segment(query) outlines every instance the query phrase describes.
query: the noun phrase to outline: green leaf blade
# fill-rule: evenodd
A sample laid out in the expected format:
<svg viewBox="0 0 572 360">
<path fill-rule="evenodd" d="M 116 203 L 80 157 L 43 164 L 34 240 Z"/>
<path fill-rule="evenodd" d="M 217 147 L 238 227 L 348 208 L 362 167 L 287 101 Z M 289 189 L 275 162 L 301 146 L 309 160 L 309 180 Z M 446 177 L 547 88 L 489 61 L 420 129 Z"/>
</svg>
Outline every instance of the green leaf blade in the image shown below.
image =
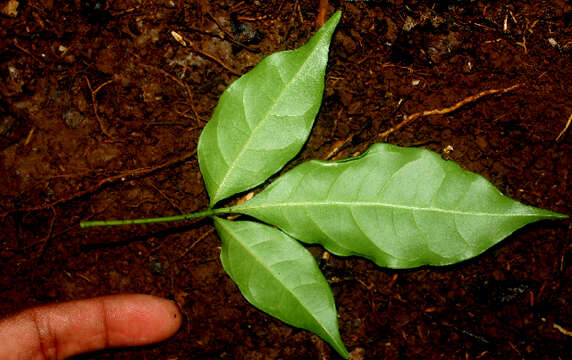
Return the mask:
<svg viewBox="0 0 572 360">
<path fill-rule="evenodd" d="M 563 215 L 521 204 L 503 195 L 482 176 L 463 170 L 453 162 L 444 160 L 437 154 L 424 149 L 402 148 L 387 144 L 375 144 L 362 156 L 337 162 L 311 161 L 300 165 L 285 174 L 251 200 L 232 208 L 232 211 L 249 215 L 280 228 L 295 238 L 308 243 L 319 243 L 333 253 L 344 256 L 355 255 L 368 258 L 381 266 L 396 268 L 408 268 L 426 265 L 445 265 L 465 260 L 481 253 L 526 224 L 543 219 L 566 218 Z"/>
<path fill-rule="evenodd" d="M 297 154 L 309 136 L 315 117 L 321 105 L 330 40 L 342 14 L 338 11 L 310 40 L 307 44 L 293 51 L 285 51 L 273 54 L 264 59 L 253 69 L 230 85 L 222 95 L 211 119 L 204 128 L 198 143 L 198 155 L 200 168 L 203 175 L 212 206 L 223 199 L 258 185 L 280 169 Z"/>
<path fill-rule="evenodd" d="M 238 286 L 241 292 L 252 305 L 288 324 L 311 331 L 329 343 L 341 355 L 346 358 L 349 356 L 339 334 L 335 304 L 329 285 L 318 268 L 313 256 L 299 243 L 284 233 L 266 225 L 248 221 L 230 221 L 215 217 L 215 226 L 222 240 L 221 260 L 225 270 Z"/>
</svg>

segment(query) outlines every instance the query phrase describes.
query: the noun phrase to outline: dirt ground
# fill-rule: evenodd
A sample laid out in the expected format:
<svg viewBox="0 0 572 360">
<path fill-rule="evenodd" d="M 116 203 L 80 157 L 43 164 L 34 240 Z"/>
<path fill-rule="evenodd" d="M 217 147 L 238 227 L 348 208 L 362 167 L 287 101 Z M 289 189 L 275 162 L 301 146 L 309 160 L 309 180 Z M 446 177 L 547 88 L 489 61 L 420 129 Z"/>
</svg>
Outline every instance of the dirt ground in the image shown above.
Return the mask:
<svg viewBox="0 0 572 360">
<path fill-rule="evenodd" d="M 273 319 L 248 304 L 220 266 L 220 243 L 209 220 L 135 227 L 80 229 L 81 220 L 167 216 L 204 209 L 209 204 L 195 155 L 198 137 L 212 112 L 223 89 L 272 52 L 299 47 L 316 31 L 325 1 L 87 0 L 0 0 L 0 317 L 37 304 L 119 293 L 147 293 L 177 300 L 185 317 L 181 330 L 171 339 L 155 346 L 107 351 L 77 357 L 83 359 L 335 359 L 338 355 L 317 337 Z M 329 0 L 326 18 L 339 8 L 344 14 L 332 42 L 323 104 L 310 139 L 291 166 L 307 159 L 350 156 L 379 141 L 431 149 L 490 180 L 505 194 L 527 204 L 571 215 L 572 129 L 565 130 L 572 117 L 572 2 L 564 0 L 526 1 Z M 451 267 L 395 271 L 379 268 L 364 259 L 334 257 L 323 261 L 321 248 L 311 248 L 333 289 L 337 304 L 342 337 L 355 359 L 567 359 L 572 345 L 572 263 L 571 224 L 569 220 L 538 223 L 525 227 L 479 257 Z M 488 89 L 512 89 L 471 101 L 448 114 L 419 117 L 402 127 L 396 127 L 406 116 L 429 110 L 446 108 Z"/>
</svg>

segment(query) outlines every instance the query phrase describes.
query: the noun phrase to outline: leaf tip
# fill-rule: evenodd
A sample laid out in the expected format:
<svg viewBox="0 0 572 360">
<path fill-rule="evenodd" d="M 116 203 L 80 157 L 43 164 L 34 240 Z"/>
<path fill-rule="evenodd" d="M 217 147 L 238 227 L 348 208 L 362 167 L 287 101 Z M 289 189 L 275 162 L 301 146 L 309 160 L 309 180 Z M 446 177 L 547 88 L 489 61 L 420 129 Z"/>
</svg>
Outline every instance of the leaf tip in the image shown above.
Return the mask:
<svg viewBox="0 0 572 360">
<path fill-rule="evenodd" d="M 349 359 L 350 358 L 350 354 L 342 343 L 341 347 L 339 348 L 336 347 L 335 349 L 341 357 L 345 359 Z"/>
<path fill-rule="evenodd" d="M 539 215 L 540 215 L 546 219 L 563 220 L 567 219 L 570 217 L 568 215 L 548 210 L 542 209 L 536 209 L 539 211 Z"/>
<path fill-rule="evenodd" d="M 334 18 L 337 23 L 340 19 L 342 14 L 342 11 L 341 10 L 337 10 L 331 17 L 330 20 Z"/>
<path fill-rule="evenodd" d="M 569 216 L 568 215 L 554 212 L 553 211 L 553 215 L 555 219 L 566 220 L 564 219 L 569 219 Z"/>
<path fill-rule="evenodd" d="M 330 30 L 332 33 L 337 26 L 341 18 L 342 14 L 341 10 L 337 10 L 328 20 L 323 26 L 323 28 L 328 29 L 332 29 Z"/>
</svg>

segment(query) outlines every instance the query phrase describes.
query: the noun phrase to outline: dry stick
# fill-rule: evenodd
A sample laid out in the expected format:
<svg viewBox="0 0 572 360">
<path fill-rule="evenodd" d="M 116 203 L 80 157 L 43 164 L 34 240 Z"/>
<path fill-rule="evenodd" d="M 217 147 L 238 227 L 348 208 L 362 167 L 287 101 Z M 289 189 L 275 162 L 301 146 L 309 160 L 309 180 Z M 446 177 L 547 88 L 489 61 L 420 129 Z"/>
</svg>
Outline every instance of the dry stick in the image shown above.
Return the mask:
<svg viewBox="0 0 572 360">
<path fill-rule="evenodd" d="M 191 119 L 196 120 L 195 118 L 186 113 L 175 110 L 175 114 L 176 113 L 181 116 L 187 118 Z"/>
<path fill-rule="evenodd" d="M 190 50 L 216 63 L 221 66 L 234 75 L 239 76 L 243 75 L 237 71 L 236 71 L 229 66 L 227 65 L 221 60 L 213 55 L 210 54 L 199 49 L 194 46 L 192 41 L 188 39 L 182 39 L 187 41 L 185 42 L 179 42 L 184 46 L 186 46 L 186 42 L 188 42 Z"/>
<path fill-rule="evenodd" d="M 193 96 L 191 91 L 188 85 L 173 75 L 166 71 L 157 67 L 143 63 L 139 55 L 133 53 L 134 56 L 141 60 L 138 64 L 146 68 L 152 69 L 163 74 L 175 82 L 185 90 L 189 99 L 189 104 L 194 115 L 197 125 L 200 125 L 200 118 L 196 109 L 193 103 Z"/>
<path fill-rule="evenodd" d="M 263 15 L 255 17 L 243 16 L 239 15 L 237 16 L 237 20 L 242 21 L 258 21 L 268 19 L 276 19 L 281 11 L 283 6 L 286 1 L 282 0 L 277 8 L 271 13 L 269 11 L 267 12 Z M 243 3 L 244 2 L 240 2 L 239 5 Z M 238 14 L 238 11 L 234 11 L 237 12 Z"/>
<path fill-rule="evenodd" d="M 316 19 L 317 25 L 322 26 L 326 21 L 326 14 L 328 6 L 328 0 L 320 0 L 319 3 L 318 10 L 318 14 Z"/>
<path fill-rule="evenodd" d="M 43 205 L 32 206 L 24 208 L 10 209 L 0 214 L 0 218 L 3 218 L 9 214 L 21 212 L 28 212 L 44 210 L 55 206 L 62 203 L 70 201 L 95 192 L 105 185 L 119 181 L 123 181 L 130 179 L 140 178 L 155 172 L 161 169 L 169 167 L 178 163 L 183 162 L 194 156 L 197 150 L 193 150 L 178 157 L 165 162 L 156 166 L 136 169 L 125 171 L 113 176 L 99 180 L 96 184 L 86 189 Z"/>
<path fill-rule="evenodd" d="M 204 233 L 187 248 L 175 261 L 176 262 L 177 262 L 186 256 L 197 244 L 203 240 L 208 236 L 213 233 L 215 229 L 213 228 L 211 228 Z"/>
<path fill-rule="evenodd" d="M 483 91 L 475 95 L 470 96 L 460 101 L 454 105 L 446 108 L 429 110 L 412 114 L 413 115 L 405 115 L 403 121 L 399 123 L 399 124 L 380 134 L 379 135 L 380 138 L 384 138 L 396 131 L 402 128 L 412 122 L 418 118 L 424 117 L 432 115 L 442 115 L 450 113 L 469 103 L 474 102 L 483 97 L 486 96 L 499 93 L 502 94 L 513 90 L 523 85 L 521 84 L 517 84 L 510 87 L 501 89 L 492 89 Z"/>
<path fill-rule="evenodd" d="M 152 182 L 150 180 L 150 186 L 156 191 L 166 200 L 170 203 L 170 205 L 182 214 L 185 212 L 169 197 L 160 189 Z"/>
<path fill-rule="evenodd" d="M 561 326 L 556 323 L 553 323 L 553 328 L 557 330 L 561 333 L 567 336 L 572 336 L 572 331 L 568 330 Z"/>
<path fill-rule="evenodd" d="M 336 156 L 351 142 L 352 142 L 355 137 L 358 136 L 370 126 L 367 122 L 361 129 L 354 133 L 349 135 L 346 139 L 341 141 L 337 141 L 334 145 L 331 151 L 326 155 L 325 160 L 329 160 L 334 158 Z M 393 117 L 399 110 L 403 102 L 403 99 L 400 99 L 395 107 L 392 112 Z"/>
<path fill-rule="evenodd" d="M 105 86 L 113 82 L 115 80 L 111 79 L 107 81 L 98 86 L 93 92 L 94 96 L 95 95 Z"/>
<path fill-rule="evenodd" d="M 229 41 L 236 45 L 241 47 L 246 50 L 255 53 L 260 53 L 260 49 L 255 49 L 248 46 L 237 40 L 234 36 L 224 29 L 217 19 L 211 14 L 212 13 L 207 12 L 207 15 L 214 21 L 216 25 L 223 33 Z M 225 39 L 224 35 L 223 37 L 222 36 L 223 40 Z"/>
<path fill-rule="evenodd" d="M 16 48 L 28 55 L 38 62 L 41 62 L 45 64 L 46 62 L 45 60 L 40 58 L 36 56 L 31 52 L 25 48 L 20 45 L 17 40 L 15 38 L 13 43 Z"/>
<path fill-rule="evenodd" d="M 570 126 L 572 122 L 572 112 L 570 116 L 568 119 L 566 124 L 564 128 L 559 134 L 556 138 L 555 140 L 557 143 L 560 139 L 566 132 Z"/>
<path fill-rule="evenodd" d="M 100 91 L 102 87 L 111 82 L 111 80 L 106 82 L 101 85 L 94 91 L 89 80 L 86 75 L 84 78 L 86 82 L 91 95 L 93 109 L 96 119 L 103 134 L 110 138 L 112 138 L 111 134 L 107 132 L 106 128 L 105 128 L 101 119 L 99 116 L 97 108 L 97 103 L 95 95 L 96 95 L 96 92 Z"/>
<path fill-rule="evenodd" d="M 239 72 L 233 69 L 227 65 L 221 60 L 216 57 L 197 48 L 196 48 L 191 44 L 190 48 L 192 52 L 194 52 L 215 62 L 224 68 L 232 74 L 238 76 L 243 75 Z"/>
<path fill-rule="evenodd" d="M 303 25 L 304 21 L 304 18 L 301 9 L 301 7 L 298 1 L 296 0 L 295 5 L 294 13 L 297 9 L 298 11 L 298 16 L 300 17 L 300 21 Z"/>
<path fill-rule="evenodd" d="M 51 207 L 52 213 L 52 217 L 50 221 L 48 232 L 47 234 L 41 242 L 41 246 L 39 252 L 39 256 L 37 257 L 41 257 L 44 252 L 46 246 L 53 233 L 53 230 L 55 222 L 57 217 L 57 213 L 54 207 Z"/>
<path fill-rule="evenodd" d="M 346 139 L 340 142 L 335 143 L 333 149 L 326 155 L 325 160 L 329 160 L 333 158 L 337 155 L 357 136 L 358 136 L 366 130 L 369 126 L 370 125 L 366 123 L 365 125 L 361 127 L 361 129 L 354 133 L 349 135 Z"/>
</svg>

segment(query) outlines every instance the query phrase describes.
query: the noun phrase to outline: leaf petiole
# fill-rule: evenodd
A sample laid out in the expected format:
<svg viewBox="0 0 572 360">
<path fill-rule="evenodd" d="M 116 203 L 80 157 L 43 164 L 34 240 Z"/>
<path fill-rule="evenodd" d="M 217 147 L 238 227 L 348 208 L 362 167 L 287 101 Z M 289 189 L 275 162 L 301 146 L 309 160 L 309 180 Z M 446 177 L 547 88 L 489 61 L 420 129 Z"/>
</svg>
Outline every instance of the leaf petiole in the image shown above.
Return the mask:
<svg viewBox="0 0 572 360">
<path fill-rule="evenodd" d="M 204 217 L 212 216 L 216 214 L 228 213 L 231 212 L 231 208 L 218 208 L 216 209 L 209 209 L 202 211 L 192 213 L 170 216 L 165 217 L 132 219 L 114 220 L 100 220 L 80 222 L 80 227 L 84 228 L 102 226 L 115 226 L 132 225 L 147 224 L 165 222 L 171 222 L 189 220 Z"/>
</svg>

